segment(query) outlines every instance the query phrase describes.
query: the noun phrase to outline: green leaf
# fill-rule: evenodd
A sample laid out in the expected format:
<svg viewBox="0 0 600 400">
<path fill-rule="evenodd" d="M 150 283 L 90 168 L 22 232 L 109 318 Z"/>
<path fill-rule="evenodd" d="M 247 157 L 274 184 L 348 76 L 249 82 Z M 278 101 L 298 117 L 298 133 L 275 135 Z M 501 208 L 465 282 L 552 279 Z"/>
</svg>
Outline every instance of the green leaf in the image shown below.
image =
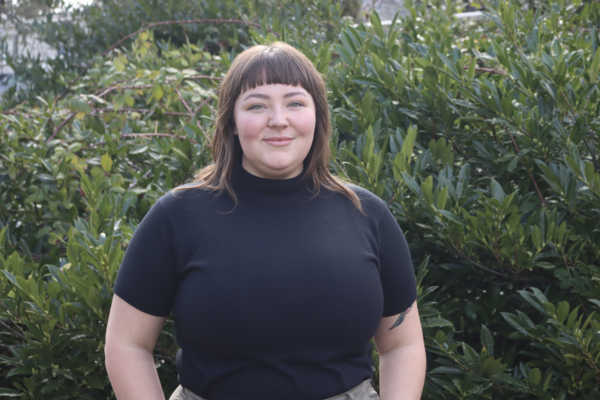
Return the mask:
<svg viewBox="0 0 600 400">
<path fill-rule="evenodd" d="M 494 349 L 494 341 L 493 336 L 489 329 L 484 325 L 482 325 L 481 334 L 481 342 L 483 346 L 487 349 L 487 352 L 490 357 L 493 357 Z"/>
<path fill-rule="evenodd" d="M 125 67 L 124 63 L 118 58 L 116 58 L 113 60 L 113 64 L 117 72 L 121 72 L 124 71 Z"/>
<path fill-rule="evenodd" d="M 175 147 L 173 147 L 172 150 L 176 157 L 183 161 L 188 162 L 190 161 L 188 156 L 185 154 L 179 149 Z"/>
<path fill-rule="evenodd" d="M 456 367 L 452 367 L 442 366 L 441 367 L 437 367 L 428 372 L 431 374 L 464 374 L 468 372 L 466 371 Z"/>
<path fill-rule="evenodd" d="M 468 79 L 472 80 L 475 76 L 476 60 L 476 58 L 473 58 L 469 67 L 469 69 L 467 75 Z"/>
<path fill-rule="evenodd" d="M 380 38 L 385 41 L 385 34 L 383 30 L 380 18 L 378 14 L 375 10 L 372 10 L 369 19 L 375 31 Z"/>
<path fill-rule="evenodd" d="M 27 367 L 18 367 L 11 370 L 10 371 L 6 376 L 6 378 L 17 375 L 30 375 L 33 373 L 32 372 L 31 368 Z"/>
<path fill-rule="evenodd" d="M 570 156 L 565 156 L 565 159 L 567 163 L 572 170 L 575 175 L 579 177 L 581 174 L 579 165 Z"/>
<path fill-rule="evenodd" d="M 452 76 L 455 80 L 460 81 L 460 77 L 459 76 L 455 65 L 444 55 L 440 53 L 438 55 L 439 57 L 442 61 L 447 66 L 450 71 Z"/>
<path fill-rule="evenodd" d="M 569 313 L 570 307 L 569 303 L 567 301 L 563 301 L 559 306 L 557 310 L 557 320 L 561 323 L 563 323 L 566 319 Z"/>
<path fill-rule="evenodd" d="M 573 327 L 578 315 L 578 311 L 580 306 L 576 306 L 570 313 L 567 319 L 567 327 L 572 330 L 579 329 L 580 327 L 579 328 L 580 320 L 576 327 Z"/>
<path fill-rule="evenodd" d="M 85 382 L 93 388 L 98 389 L 102 389 L 105 387 L 105 383 L 98 377 L 94 375 L 89 375 L 85 377 Z"/>
<path fill-rule="evenodd" d="M 71 263 L 71 267 L 76 268 L 78 267 L 79 249 L 76 242 L 75 238 L 71 235 L 68 240 L 67 251 L 67 257 L 70 263 Z"/>
<path fill-rule="evenodd" d="M 506 321 L 514 328 L 520 332 L 527 336 L 529 336 L 528 330 L 529 328 L 525 322 L 520 320 L 520 318 L 516 315 L 504 312 L 501 312 L 501 314 Z"/>
<path fill-rule="evenodd" d="M 594 167 L 592 163 L 593 162 L 587 162 L 585 166 L 585 177 L 587 181 L 587 182 L 591 184 L 593 180 L 595 174 Z"/>
<path fill-rule="evenodd" d="M 7 277 L 13 284 L 21 289 L 22 289 L 20 285 L 17 280 L 13 274 L 7 271 L 3 270 L 2 273 L 4 273 Z"/>
<path fill-rule="evenodd" d="M 546 392 L 548 388 L 551 381 L 553 375 L 552 372 L 550 372 L 544 382 L 542 389 L 545 393 Z"/>
<path fill-rule="evenodd" d="M 422 196 L 422 194 L 421 190 L 419 186 L 413 177 L 408 174 L 404 172 L 401 173 L 403 179 L 411 191 L 420 196 Z"/>
<path fill-rule="evenodd" d="M 368 86 L 380 87 L 384 87 L 383 83 L 377 79 L 372 77 L 366 76 L 361 76 L 357 75 L 352 77 L 351 80 L 352 81 L 358 84 Z"/>
<path fill-rule="evenodd" d="M 541 380 L 542 376 L 542 375 L 539 369 L 540 368 L 533 368 L 529 373 L 528 379 L 530 383 L 534 386 L 540 385 L 539 384 Z"/>
<path fill-rule="evenodd" d="M 435 339 L 439 344 L 442 344 L 446 343 L 447 339 L 446 334 L 442 331 L 441 330 L 436 332 Z"/>
<path fill-rule="evenodd" d="M 41 392 L 41 393 L 46 394 L 56 391 L 65 381 L 65 378 L 61 377 L 57 379 L 51 380 L 49 383 L 42 387 Z"/>
<path fill-rule="evenodd" d="M 364 96 L 363 98 L 362 107 L 363 116 L 367 119 L 371 111 L 372 97 L 371 93 L 367 92 Z"/>
<path fill-rule="evenodd" d="M 416 57 L 415 59 L 414 57 L 414 63 L 421 68 L 423 68 L 423 69 L 430 65 L 431 65 L 430 61 L 420 57 Z"/>
<path fill-rule="evenodd" d="M 0 396 L 5 397 L 19 397 L 23 396 L 23 392 L 12 389 L 4 388 L 0 388 Z"/>
<path fill-rule="evenodd" d="M 511 101 L 508 97 L 504 96 L 501 100 L 501 108 L 503 113 L 508 119 L 512 118 L 513 112 L 513 105 Z"/>
<path fill-rule="evenodd" d="M 449 187 L 445 186 L 440 191 L 438 195 L 437 204 L 437 209 L 440 210 L 444 210 L 447 201 L 448 195 L 448 188 Z"/>
<path fill-rule="evenodd" d="M 401 153 L 404 157 L 404 160 L 408 163 L 412 156 L 415 142 L 417 133 L 417 129 L 415 125 L 411 125 L 407 132 L 406 136 L 402 145 Z"/>
<path fill-rule="evenodd" d="M 493 178 L 491 178 L 491 189 L 493 197 L 502 202 L 506 196 L 505 192 L 503 190 L 501 185 Z"/>
<path fill-rule="evenodd" d="M 591 63 L 590 68 L 588 72 L 590 79 L 590 83 L 596 83 L 598 79 L 599 68 L 600 66 L 600 51 L 596 50 L 595 55 Z"/>
<path fill-rule="evenodd" d="M 29 286 L 27 281 L 22 277 L 21 276 L 17 276 L 16 279 L 18 284 L 17 286 L 22 289 L 24 293 L 29 296 L 32 296 L 32 294 L 30 286 Z"/>
<path fill-rule="evenodd" d="M 501 361 L 499 360 L 495 360 L 493 356 L 492 358 L 491 356 L 484 360 L 481 366 L 480 373 L 482 375 L 490 377 L 501 371 L 501 366 L 502 368 Z"/>
<path fill-rule="evenodd" d="M 537 250 L 540 251 L 542 250 L 542 237 L 540 228 L 536 225 L 531 235 L 532 239 L 532 241 Z"/>
<path fill-rule="evenodd" d="M 108 153 L 105 153 L 101 158 L 101 165 L 105 172 L 110 172 L 113 162 L 111 158 Z"/>
<path fill-rule="evenodd" d="M 443 327 L 453 327 L 454 325 L 449 321 L 445 319 L 441 318 L 432 318 L 421 321 L 422 328 Z"/>
<path fill-rule="evenodd" d="M 433 179 L 430 175 L 426 180 L 422 182 L 421 187 L 422 192 L 424 197 L 428 204 L 432 205 L 433 203 L 434 198 L 432 189 L 433 187 Z"/>
<path fill-rule="evenodd" d="M 553 304 L 549 302 L 546 302 L 543 304 L 546 309 L 551 315 L 555 315 L 556 313 L 556 308 Z"/>
<path fill-rule="evenodd" d="M 158 84 L 155 84 L 152 91 L 152 95 L 155 100 L 159 101 L 164 95 L 164 90 L 161 84 L 156 83 Z"/>
<path fill-rule="evenodd" d="M 455 215 L 452 212 L 444 210 L 438 210 L 438 212 L 446 218 L 462 226 L 464 226 L 464 222 L 461 220 Z"/>
</svg>

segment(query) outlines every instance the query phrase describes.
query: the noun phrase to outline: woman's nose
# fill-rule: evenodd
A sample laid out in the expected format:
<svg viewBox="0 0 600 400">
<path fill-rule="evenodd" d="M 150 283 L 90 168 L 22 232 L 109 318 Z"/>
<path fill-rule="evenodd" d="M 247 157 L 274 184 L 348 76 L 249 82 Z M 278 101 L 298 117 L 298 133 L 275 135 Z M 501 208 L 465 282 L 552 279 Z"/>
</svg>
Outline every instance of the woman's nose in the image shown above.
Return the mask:
<svg viewBox="0 0 600 400">
<path fill-rule="evenodd" d="M 269 120 L 269 127 L 275 129 L 280 130 L 284 128 L 289 125 L 289 122 L 285 117 L 283 110 L 282 110 L 277 107 L 275 107 L 272 112 L 271 117 Z"/>
</svg>

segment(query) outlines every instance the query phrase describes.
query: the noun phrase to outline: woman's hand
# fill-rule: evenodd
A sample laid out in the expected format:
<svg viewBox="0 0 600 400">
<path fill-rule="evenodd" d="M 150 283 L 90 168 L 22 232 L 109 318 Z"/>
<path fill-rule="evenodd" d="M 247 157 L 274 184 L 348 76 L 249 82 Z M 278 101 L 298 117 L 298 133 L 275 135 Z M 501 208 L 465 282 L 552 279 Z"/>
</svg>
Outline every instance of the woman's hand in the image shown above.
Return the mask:
<svg viewBox="0 0 600 400">
<path fill-rule="evenodd" d="M 136 399 L 153 400 L 161 400 L 165 399 L 154 363 L 152 354 L 160 332 L 167 318 L 149 315 L 135 308 L 116 295 L 114 295 L 107 327 L 105 351 L 105 361 L 107 370 L 113 389 L 118 400 L 132 400 Z"/>
<path fill-rule="evenodd" d="M 382 400 L 413 400 L 420 399 L 424 384 L 426 368 L 426 360 L 423 336 L 416 300 L 411 307 L 403 313 L 389 317 L 384 317 L 374 337 L 375 344 L 380 358 L 380 396 Z"/>
</svg>

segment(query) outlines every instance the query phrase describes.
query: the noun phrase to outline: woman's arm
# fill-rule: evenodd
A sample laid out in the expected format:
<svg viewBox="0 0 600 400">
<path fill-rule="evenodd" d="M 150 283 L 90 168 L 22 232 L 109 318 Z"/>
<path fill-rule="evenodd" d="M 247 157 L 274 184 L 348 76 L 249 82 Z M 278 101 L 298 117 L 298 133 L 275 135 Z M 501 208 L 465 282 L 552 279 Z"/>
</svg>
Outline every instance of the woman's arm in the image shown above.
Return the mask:
<svg viewBox="0 0 600 400">
<path fill-rule="evenodd" d="M 136 399 L 153 400 L 165 400 L 164 396 L 155 366 L 152 354 L 160 332 L 167 318 L 153 316 L 138 310 L 114 294 L 107 327 L 105 351 L 105 361 L 107 370 L 113 389 L 118 400 L 132 400 Z"/>
<path fill-rule="evenodd" d="M 407 311 L 396 316 L 384 317 L 374 337 L 375 344 L 380 358 L 380 396 L 382 400 L 416 400 L 421 398 L 425 378 L 426 366 L 426 360 L 423 336 L 416 301 Z"/>
</svg>

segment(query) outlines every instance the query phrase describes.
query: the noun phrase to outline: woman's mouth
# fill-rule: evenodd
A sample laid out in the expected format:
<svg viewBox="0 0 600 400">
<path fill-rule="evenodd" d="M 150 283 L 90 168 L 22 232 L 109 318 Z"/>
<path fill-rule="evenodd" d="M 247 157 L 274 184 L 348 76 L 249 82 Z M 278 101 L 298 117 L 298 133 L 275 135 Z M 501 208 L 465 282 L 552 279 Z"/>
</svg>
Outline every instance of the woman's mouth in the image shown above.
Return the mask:
<svg viewBox="0 0 600 400">
<path fill-rule="evenodd" d="M 288 145 L 291 144 L 294 139 L 289 137 L 273 137 L 269 138 L 263 139 L 266 143 L 272 146 L 277 147 L 283 147 Z"/>
</svg>

